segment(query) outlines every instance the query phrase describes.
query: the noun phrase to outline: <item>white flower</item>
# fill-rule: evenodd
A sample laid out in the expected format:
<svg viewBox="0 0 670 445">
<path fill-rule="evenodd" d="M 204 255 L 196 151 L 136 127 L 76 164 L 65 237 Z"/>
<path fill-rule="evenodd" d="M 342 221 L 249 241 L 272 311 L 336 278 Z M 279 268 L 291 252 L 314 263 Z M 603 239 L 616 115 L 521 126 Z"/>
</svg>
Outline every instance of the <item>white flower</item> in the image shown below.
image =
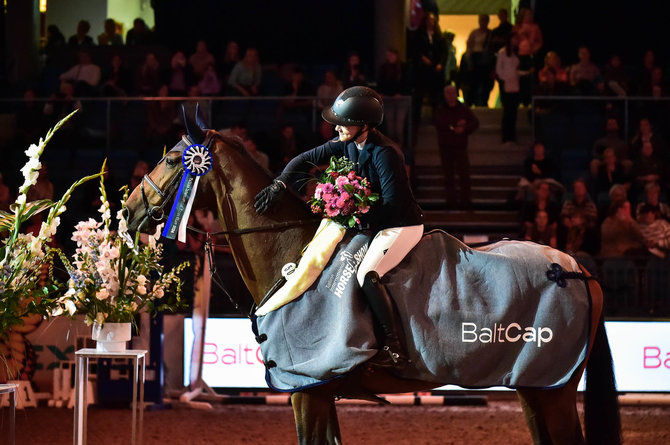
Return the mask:
<svg viewBox="0 0 670 445">
<path fill-rule="evenodd" d="M 144 285 L 146 284 L 147 279 L 144 275 L 140 274 L 141 275 L 138 275 L 136 279 L 138 284 L 143 286 Z"/>
<path fill-rule="evenodd" d="M 71 300 L 65 300 L 64 304 L 69 314 L 69 315 L 73 316 L 76 313 L 77 309 L 76 304 Z"/>
<path fill-rule="evenodd" d="M 163 297 L 164 295 L 164 291 L 162 287 L 160 286 L 155 286 L 153 290 L 153 294 L 155 298 L 159 299 Z"/>
<path fill-rule="evenodd" d="M 65 212 L 67 209 L 65 205 L 61 205 L 58 210 L 57 213 L 57 215 L 59 215 Z"/>
<path fill-rule="evenodd" d="M 25 193 L 22 193 L 18 195 L 16 201 L 17 206 L 17 210 L 18 212 L 18 207 L 26 203 L 26 197 Z"/>
<path fill-rule="evenodd" d="M 100 300 L 104 300 L 108 298 L 109 296 L 109 294 L 106 288 L 103 288 L 96 292 L 96 298 L 98 298 Z"/>
<path fill-rule="evenodd" d="M 31 144 L 27 150 L 26 149 L 25 154 L 30 158 L 34 158 L 39 156 L 40 154 L 40 147 L 34 144 Z M 41 138 L 40 141 L 40 146 L 44 144 Z"/>
<path fill-rule="evenodd" d="M 140 295 L 146 295 L 147 290 L 145 286 L 143 285 L 138 285 L 136 289 L 137 293 Z"/>
</svg>

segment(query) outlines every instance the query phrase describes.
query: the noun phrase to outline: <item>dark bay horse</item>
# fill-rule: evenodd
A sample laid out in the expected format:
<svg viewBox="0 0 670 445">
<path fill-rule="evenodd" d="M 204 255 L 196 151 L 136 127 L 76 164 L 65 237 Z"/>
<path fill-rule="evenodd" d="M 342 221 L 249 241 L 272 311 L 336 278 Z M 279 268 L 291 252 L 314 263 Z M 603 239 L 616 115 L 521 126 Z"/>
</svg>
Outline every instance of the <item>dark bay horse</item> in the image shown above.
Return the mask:
<svg viewBox="0 0 670 445">
<path fill-rule="evenodd" d="M 282 266 L 297 259 L 302 249 L 312 238 L 318 224 L 306 205 L 297 195 L 285 196 L 277 212 L 260 216 L 254 211 L 253 198 L 264 187 L 271 183 L 272 177 L 248 156 L 240 141 L 209 130 L 195 129 L 167 153 L 154 169 L 132 193 L 127 202 L 130 229 L 152 232 L 170 206 L 183 171 L 182 152 L 193 142 L 201 143 L 210 149 L 213 159 L 212 171 L 201 177 L 193 208 L 208 208 L 216 214 L 224 229 L 237 266 L 257 306 L 277 280 Z M 589 350 L 585 361 L 562 387 L 550 389 L 518 389 L 517 393 L 535 444 L 620 444 L 620 420 L 610 352 L 602 318 L 603 294 L 596 280 L 588 280 L 592 301 Z M 304 391 L 294 392 L 291 396 L 299 443 L 342 443 L 334 402 L 336 397 L 371 399 L 376 394 L 424 391 L 436 387 L 435 383 L 400 379 L 372 366 L 360 366 L 344 377 Z M 585 368 L 587 373 L 585 400 L 585 440 L 577 410 L 577 387 Z"/>
</svg>

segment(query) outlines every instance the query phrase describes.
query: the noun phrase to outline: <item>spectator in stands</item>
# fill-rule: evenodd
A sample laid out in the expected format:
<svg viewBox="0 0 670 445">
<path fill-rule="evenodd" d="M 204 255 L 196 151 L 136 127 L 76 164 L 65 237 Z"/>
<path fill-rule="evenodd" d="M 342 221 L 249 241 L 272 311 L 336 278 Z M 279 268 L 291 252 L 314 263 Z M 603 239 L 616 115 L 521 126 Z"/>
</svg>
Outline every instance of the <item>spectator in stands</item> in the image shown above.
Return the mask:
<svg viewBox="0 0 670 445">
<path fill-rule="evenodd" d="M 531 230 L 539 211 L 545 211 L 548 216 L 548 224 L 555 229 L 559 218 L 560 210 L 560 206 L 552 196 L 550 182 L 540 179 L 534 183 L 534 196 L 532 200 L 524 203 L 521 210 L 521 217 L 523 224 L 523 233 L 526 234 Z"/>
<path fill-rule="evenodd" d="M 534 20 L 532 10 L 528 8 L 520 8 L 518 15 L 518 19 L 513 29 L 520 37 L 518 54 L 520 61 L 520 69 L 525 72 L 529 72 L 531 74 L 522 76 L 520 80 L 520 95 L 521 105 L 529 106 L 531 102 L 532 86 L 532 76 L 538 62 L 536 59 L 537 55 L 543 44 L 543 39 L 541 30 L 539 26 Z"/>
<path fill-rule="evenodd" d="M 657 66 L 652 69 L 650 76 L 650 81 L 649 90 L 645 91 L 642 91 L 643 95 L 649 96 L 657 98 L 664 97 L 668 95 L 668 88 L 663 75 L 663 69 Z"/>
<path fill-rule="evenodd" d="M 580 46 L 578 52 L 578 63 L 571 65 L 569 69 L 569 78 L 571 87 L 574 89 L 576 94 L 581 95 L 594 95 L 600 90 L 604 88 L 600 71 L 597 65 L 591 61 L 591 54 L 589 48 L 585 46 Z"/>
<path fill-rule="evenodd" d="M 176 136 L 175 121 L 178 117 L 177 104 L 173 101 L 163 100 L 147 102 L 147 117 L 146 138 L 149 149 L 149 153 L 158 152 L 158 149 L 173 144 Z M 163 84 L 157 89 L 157 97 L 168 98 L 169 92 L 167 85 Z M 147 159 L 145 152 L 141 154 L 141 159 Z"/>
<path fill-rule="evenodd" d="M 126 37 L 126 46 L 130 47 L 143 46 L 149 45 L 153 43 L 152 33 L 142 18 L 136 18 L 133 22 L 133 27 L 127 32 Z"/>
<path fill-rule="evenodd" d="M 170 72 L 168 76 L 168 89 L 171 96 L 186 96 L 188 86 L 195 83 L 195 78 L 188 63 L 185 55 L 183 51 L 177 50 L 172 54 L 170 65 Z"/>
<path fill-rule="evenodd" d="M 638 225 L 631 215 L 631 206 L 629 201 L 625 199 L 617 199 L 611 203 L 607 218 L 603 222 L 601 228 L 601 250 L 600 255 L 603 257 L 623 257 L 629 255 L 633 255 L 646 254 L 648 245 Z"/>
<path fill-rule="evenodd" d="M 72 35 L 68 40 L 68 47 L 77 49 L 82 48 L 90 48 L 95 46 L 93 39 L 87 34 L 90 30 L 90 24 L 87 20 L 82 20 L 78 22 L 76 34 Z"/>
<path fill-rule="evenodd" d="M 603 161 L 598 167 L 597 174 L 595 180 L 595 188 L 597 200 L 599 204 L 604 201 L 609 201 L 608 196 L 609 192 L 613 185 L 618 184 L 625 185 L 628 189 L 630 185 L 629 178 L 622 164 L 616 156 L 616 154 L 612 148 L 606 148 L 603 154 Z"/>
<path fill-rule="evenodd" d="M 379 69 L 379 75 L 377 81 L 377 90 L 384 98 L 384 120 L 386 129 L 385 134 L 390 138 L 402 146 L 405 135 L 405 125 L 409 110 L 409 104 L 401 97 L 408 92 L 402 65 L 398 52 L 394 49 L 387 49 L 384 62 Z"/>
<path fill-rule="evenodd" d="M 102 47 L 103 46 L 123 46 L 123 38 L 121 34 L 117 33 L 117 26 L 115 20 L 111 18 L 109 18 L 104 21 L 104 31 L 98 37 L 98 45 Z"/>
<path fill-rule="evenodd" d="M 471 208 L 470 185 L 470 161 L 467 153 L 468 137 L 479 127 L 479 121 L 469 108 L 458 101 L 458 92 L 454 86 L 447 86 L 444 90 L 445 103 L 436 109 L 434 116 L 434 122 L 437 129 L 438 142 L 445 182 L 447 204 L 453 208 L 459 206 L 466 209 Z M 459 194 L 455 186 L 455 174 L 459 177 Z"/>
<path fill-rule="evenodd" d="M 236 41 L 232 40 L 227 42 L 224 53 L 222 58 L 218 59 L 219 65 L 217 70 L 221 76 L 224 83 L 227 83 L 230 74 L 236 63 L 240 61 L 240 54 L 239 45 Z"/>
<path fill-rule="evenodd" d="M 0 210 L 7 212 L 9 211 L 9 206 L 15 201 L 8 186 L 4 182 L 3 177 L 1 172 L 0 175 Z"/>
<path fill-rule="evenodd" d="M 299 141 L 293 126 L 289 124 L 283 124 L 279 130 L 276 144 L 279 149 L 279 155 L 280 159 L 278 165 L 274 170 L 277 171 L 281 171 L 289 161 L 302 152 L 303 142 Z"/>
<path fill-rule="evenodd" d="M 113 54 L 110 62 L 110 66 L 103 76 L 102 92 L 104 96 L 127 96 L 133 91 L 133 85 L 132 74 L 125 66 L 120 54 Z"/>
<path fill-rule="evenodd" d="M 664 170 L 662 162 L 657 156 L 652 141 L 647 141 L 643 143 L 641 150 L 633 164 L 631 176 L 632 176 L 632 192 L 634 197 L 643 192 L 647 184 L 654 183 L 664 183 L 662 176 Z"/>
<path fill-rule="evenodd" d="M 354 86 L 365 86 L 367 83 L 367 77 L 363 67 L 362 67 L 359 53 L 355 51 L 349 53 L 341 78 L 344 89 Z"/>
<path fill-rule="evenodd" d="M 507 9 L 501 8 L 497 14 L 499 21 L 499 25 L 491 31 L 491 35 L 490 48 L 493 54 L 496 54 L 507 44 L 509 36 L 513 33 L 513 25 L 509 21 L 509 15 Z"/>
<path fill-rule="evenodd" d="M 508 40 L 503 48 L 498 51 L 496 59 L 496 65 L 495 72 L 499 83 L 500 93 L 500 99 L 503 107 L 501 131 L 502 131 L 502 143 L 516 142 L 516 125 L 519 103 L 520 103 L 519 82 L 521 73 L 519 69 L 518 46 L 518 36 L 514 33 L 507 36 Z"/>
<path fill-rule="evenodd" d="M 598 220 L 598 212 L 595 204 L 589 195 L 585 179 L 580 178 L 573 180 L 573 192 L 571 197 L 563 202 L 560 214 L 562 223 L 567 227 L 571 226 L 571 220 L 575 214 L 579 213 L 580 217 L 588 228 L 592 228 L 596 227 Z"/>
<path fill-rule="evenodd" d="M 254 139 L 250 137 L 244 138 L 244 146 L 246 150 L 249 154 L 256 162 L 267 170 L 270 168 L 268 155 L 262 151 L 258 150 L 257 145 Z"/>
<path fill-rule="evenodd" d="M 414 34 L 412 43 L 409 49 L 413 67 L 413 86 L 414 91 L 412 117 L 414 124 L 413 141 L 416 141 L 418 126 L 425 97 L 428 96 L 430 106 L 435 110 L 436 105 L 442 102 L 442 83 L 444 78 L 443 71 L 446 55 L 446 45 L 441 33 L 437 16 L 434 12 L 426 12 L 420 28 Z"/>
<path fill-rule="evenodd" d="M 334 70 L 325 70 L 323 81 L 317 88 L 317 105 L 321 111 L 322 110 L 331 106 L 335 98 L 343 91 L 343 87 Z"/>
<path fill-rule="evenodd" d="M 660 154 L 665 161 L 668 158 L 667 147 L 664 139 L 660 133 L 656 132 L 649 118 L 644 117 L 639 120 L 638 130 L 631 141 L 631 149 L 634 157 L 638 155 L 641 152 L 642 146 L 645 142 L 651 142 L 656 152 Z"/>
<path fill-rule="evenodd" d="M 525 234 L 525 239 L 531 241 L 549 246 L 555 248 L 557 247 L 556 227 L 549 224 L 549 220 L 548 213 L 542 209 L 536 212 L 534 222 L 529 225 Z"/>
<path fill-rule="evenodd" d="M 81 102 L 74 99 L 74 83 L 67 80 L 60 82 L 60 87 L 58 92 L 51 95 L 50 100 L 46 102 L 43 108 L 43 114 L 48 118 L 48 122 L 57 122 L 77 109 L 81 108 Z M 71 134 L 74 130 L 76 120 L 72 119 L 65 123 L 61 128 L 56 136 L 61 137 Z"/>
<path fill-rule="evenodd" d="M 661 202 L 661 186 L 657 183 L 650 183 L 645 186 L 643 202 L 639 202 L 636 208 L 636 217 L 639 217 L 642 206 L 645 205 L 652 207 L 660 217 L 670 221 L 670 206 L 664 202 Z"/>
<path fill-rule="evenodd" d="M 196 51 L 189 57 L 188 61 L 192 71 L 198 80 L 204 76 L 206 70 L 210 65 L 215 66 L 216 62 L 215 57 L 208 51 L 206 40 L 199 40 L 196 45 Z"/>
<path fill-rule="evenodd" d="M 217 73 L 214 65 L 210 64 L 206 69 L 202 77 L 198 83 L 199 90 L 203 96 L 215 96 L 219 94 L 221 90 L 221 84 Z"/>
<path fill-rule="evenodd" d="M 606 119 L 605 135 L 595 141 L 592 152 L 593 158 L 590 165 L 591 174 L 595 177 L 597 174 L 598 168 L 602 161 L 604 151 L 608 148 L 612 148 L 617 158 L 622 164 L 626 172 L 629 172 L 632 166 L 632 161 L 630 157 L 630 150 L 628 144 L 620 135 L 620 129 L 618 120 L 612 116 Z"/>
<path fill-rule="evenodd" d="M 479 14 L 478 19 L 479 27 L 471 32 L 467 40 L 466 53 L 468 60 L 469 73 L 470 77 L 469 96 L 471 103 L 465 102 L 469 105 L 487 107 L 490 93 L 493 86 L 492 75 L 495 68 L 494 54 L 492 53 L 490 44 L 492 31 L 488 28 L 489 20 L 489 16 L 485 14 Z"/>
<path fill-rule="evenodd" d="M 653 70 L 656 66 L 655 53 L 653 50 L 649 49 L 644 52 L 642 66 L 637 75 L 636 80 L 636 91 L 638 95 L 644 95 L 651 92 L 651 75 Z"/>
<path fill-rule="evenodd" d="M 154 52 L 148 52 L 143 63 L 139 68 L 136 78 L 135 88 L 137 93 L 141 96 L 151 97 L 156 96 L 159 88 L 163 83 L 163 75 L 159 61 Z"/>
<path fill-rule="evenodd" d="M 613 54 L 604 69 L 603 76 L 605 89 L 605 93 L 612 96 L 624 97 L 628 95 L 630 90 L 630 79 L 627 71 L 623 65 L 621 58 L 618 54 Z"/>
<path fill-rule="evenodd" d="M 531 184 L 540 179 L 554 179 L 556 174 L 555 161 L 546 155 L 546 150 L 544 144 L 537 140 L 533 145 L 531 154 L 524 160 L 523 173 L 523 177 Z"/>
<path fill-rule="evenodd" d="M 100 67 L 92 62 L 91 56 L 88 50 L 83 49 L 78 52 L 78 63 L 65 72 L 60 75 L 60 80 L 71 81 L 74 85 L 75 91 L 75 95 L 83 97 L 94 96 L 101 77 L 101 72 Z"/>
<path fill-rule="evenodd" d="M 520 36 L 519 51 L 520 55 L 529 55 L 532 57 L 536 55 L 543 46 L 543 38 L 541 30 L 538 24 L 534 21 L 533 12 L 530 8 L 520 8 L 518 15 L 518 19 L 516 24 L 512 30 Z"/>
<path fill-rule="evenodd" d="M 445 43 L 445 52 L 446 56 L 444 66 L 444 85 L 455 85 L 458 81 L 458 75 L 459 69 L 456 54 L 457 50 L 453 43 L 456 35 L 450 31 L 443 32 L 443 36 Z"/>
<path fill-rule="evenodd" d="M 579 210 L 575 210 L 569 217 L 562 218 L 559 227 L 557 236 L 558 240 L 558 248 L 569 254 L 577 257 L 590 256 L 596 255 L 600 249 L 600 237 L 597 226 L 589 226 L 583 211 Z"/>
<path fill-rule="evenodd" d="M 46 33 L 46 41 L 43 50 L 48 55 L 55 50 L 56 50 L 66 47 L 66 41 L 64 36 L 60 30 L 56 25 L 48 25 Z"/>
<path fill-rule="evenodd" d="M 646 245 L 650 247 L 655 255 L 665 258 L 666 255 L 670 249 L 670 223 L 666 220 L 660 217 L 655 207 L 644 203 L 639 209 L 638 217 L 637 218 L 640 230 L 646 242 Z"/>
<path fill-rule="evenodd" d="M 568 76 L 567 72 L 562 66 L 560 56 L 554 51 L 549 51 L 545 56 L 543 68 L 538 72 L 538 93 L 545 95 L 553 95 L 562 94 L 566 92 L 568 88 Z"/>
<path fill-rule="evenodd" d="M 256 48 L 248 48 L 245 52 L 244 58 L 235 65 L 228 79 L 229 90 L 229 94 L 233 95 L 250 96 L 257 96 L 261 80 L 261 69 L 258 51 Z"/>
</svg>

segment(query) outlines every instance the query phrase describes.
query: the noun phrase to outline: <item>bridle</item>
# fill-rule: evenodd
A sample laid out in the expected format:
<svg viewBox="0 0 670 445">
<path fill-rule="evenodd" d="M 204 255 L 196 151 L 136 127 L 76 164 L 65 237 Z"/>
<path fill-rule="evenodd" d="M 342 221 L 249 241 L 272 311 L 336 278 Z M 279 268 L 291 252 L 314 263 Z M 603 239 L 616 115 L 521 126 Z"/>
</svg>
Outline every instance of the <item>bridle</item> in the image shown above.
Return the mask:
<svg viewBox="0 0 670 445">
<path fill-rule="evenodd" d="M 165 219 L 165 208 L 171 201 L 177 190 L 185 170 L 182 164 L 179 165 L 179 173 L 175 175 L 163 190 L 152 180 L 148 173 L 144 175 L 140 183 L 140 190 L 143 204 L 145 208 L 145 217 L 138 227 L 139 231 L 150 218 L 159 223 Z M 161 199 L 159 204 L 155 205 L 151 205 L 145 191 L 145 181 Z M 188 146 L 192 145 L 190 140 L 185 134 L 180 141 L 184 143 Z M 159 164 L 164 161 L 167 156 L 167 153 L 159 162 Z"/>
<path fill-rule="evenodd" d="M 314 223 L 317 219 L 306 219 L 304 220 L 284 221 L 262 226 L 232 229 L 213 233 L 201 230 L 191 226 L 187 226 L 187 230 L 206 235 L 204 246 L 205 253 L 208 257 L 211 280 L 226 294 L 236 310 L 251 319 L 255 309 L 252 304 L 251 312 L 247 314 L 240 308 L 239 301 L 228 292 L 217 272 L 213 256 L 213 237 L 220 235 L 242 235 L 252 233 L 270 231 Z M 149 174 L 145 174 L 140 183 L 140 190 L 143 204 L 145 208 L 145 216 L 138 227 L 139 231 L 151 218 L 158 223 L 165 221 L 165 208 L 172 200 L 178 189 L 185 170 L 184 166 L 180 163 L 180 170 L 170 181 L 163 190 L 150 178 Z M 145 183 L 161 198 L 160 202 L 155 205 L 151 205 L 145 191 Z M 284 279 L 282 276 L 269 290 L 263 299 L 264 302 L 281 285 Z M 193 144 L 187 135 L 183 135 L 181 143 L 188 147 Z M 209 149 L 213 139 L 211 136 L 204 144 Z M 164 161 L 170 152 L 177 150 L 176 146 L 160 160 L 158 164 Z"/>
</svg>

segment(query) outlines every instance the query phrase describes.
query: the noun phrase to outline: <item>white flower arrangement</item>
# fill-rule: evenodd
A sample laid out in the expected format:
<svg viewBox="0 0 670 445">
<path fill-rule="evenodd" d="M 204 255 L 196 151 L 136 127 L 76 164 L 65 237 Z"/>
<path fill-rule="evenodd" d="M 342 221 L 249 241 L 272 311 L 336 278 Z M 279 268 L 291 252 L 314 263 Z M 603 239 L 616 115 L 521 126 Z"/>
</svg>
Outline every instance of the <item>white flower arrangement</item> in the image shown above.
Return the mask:
<svg viewBox="0 0 670 445">
<path fill-rule="evenodd" d="M 160 262 L 162 258 L 162 244 L 158 243 L 161 231 L 160 226 L 145 245 L 139 245 L 139 232 L 133 240 L 128 233 L 124 212 L 128 191 L 125 186 L 121 208 L 116 215 L 118 226 L 116 232 L 110 229 L 112 221 L 110 208 L 104 185 L 104 180 L 101 175 L 100 186 L 102 206 L 98 209 L 102 220 L 91 219 L 77 223 L 71 237 L 78 245 L 70 263 L 67 258 L 62 258 L 69 273 L 68 290 L 60 300 L 60 312 L 67 311 L 71 314 L 77 313 L 85 315 L 86 324 L 113 322 L 132 322 L 137 313 L 145 309 L 150 312 L 177 309 L 184 306 L 181 296 L 182 281 L 178 275 L 190 264 L 185 262 L 166 272 Z"/>
<path fill-rule="evenodd" d="M 75 188 L 98 175 L 92 175 L 76 181 L 57 202 L 46 200 L 27 202 L 27 192 L 36 182 L 42 165 L 39 159 L 52 136 L 76 111 L 58 122 L 37 145 L 32 144 L 25 152 L 29 159 L 21 170 L 25 180 L 19 189 L 19 193 L 9 212 L 0 211 L 0 233 L 8 233 L 0 248 L 0 335 L 7 335 L 10 329 L 23 323 L 24 318 L 31 315 L 49 316 L 56 307 L 60 306 L 57 296 L 61 291 L 61 285 L 50 278 L 45 282 L 40 282 L 44 266 L 51 268 L 53 257 L 58 251 L 49 247 L 60 223 L 60 216 L 66 209 L 65 205 Z M 33 216 L 48 209 L 48 216 L 42 223 L 38 235 L 20 233 L 21 226 Z"/>
</svg>

